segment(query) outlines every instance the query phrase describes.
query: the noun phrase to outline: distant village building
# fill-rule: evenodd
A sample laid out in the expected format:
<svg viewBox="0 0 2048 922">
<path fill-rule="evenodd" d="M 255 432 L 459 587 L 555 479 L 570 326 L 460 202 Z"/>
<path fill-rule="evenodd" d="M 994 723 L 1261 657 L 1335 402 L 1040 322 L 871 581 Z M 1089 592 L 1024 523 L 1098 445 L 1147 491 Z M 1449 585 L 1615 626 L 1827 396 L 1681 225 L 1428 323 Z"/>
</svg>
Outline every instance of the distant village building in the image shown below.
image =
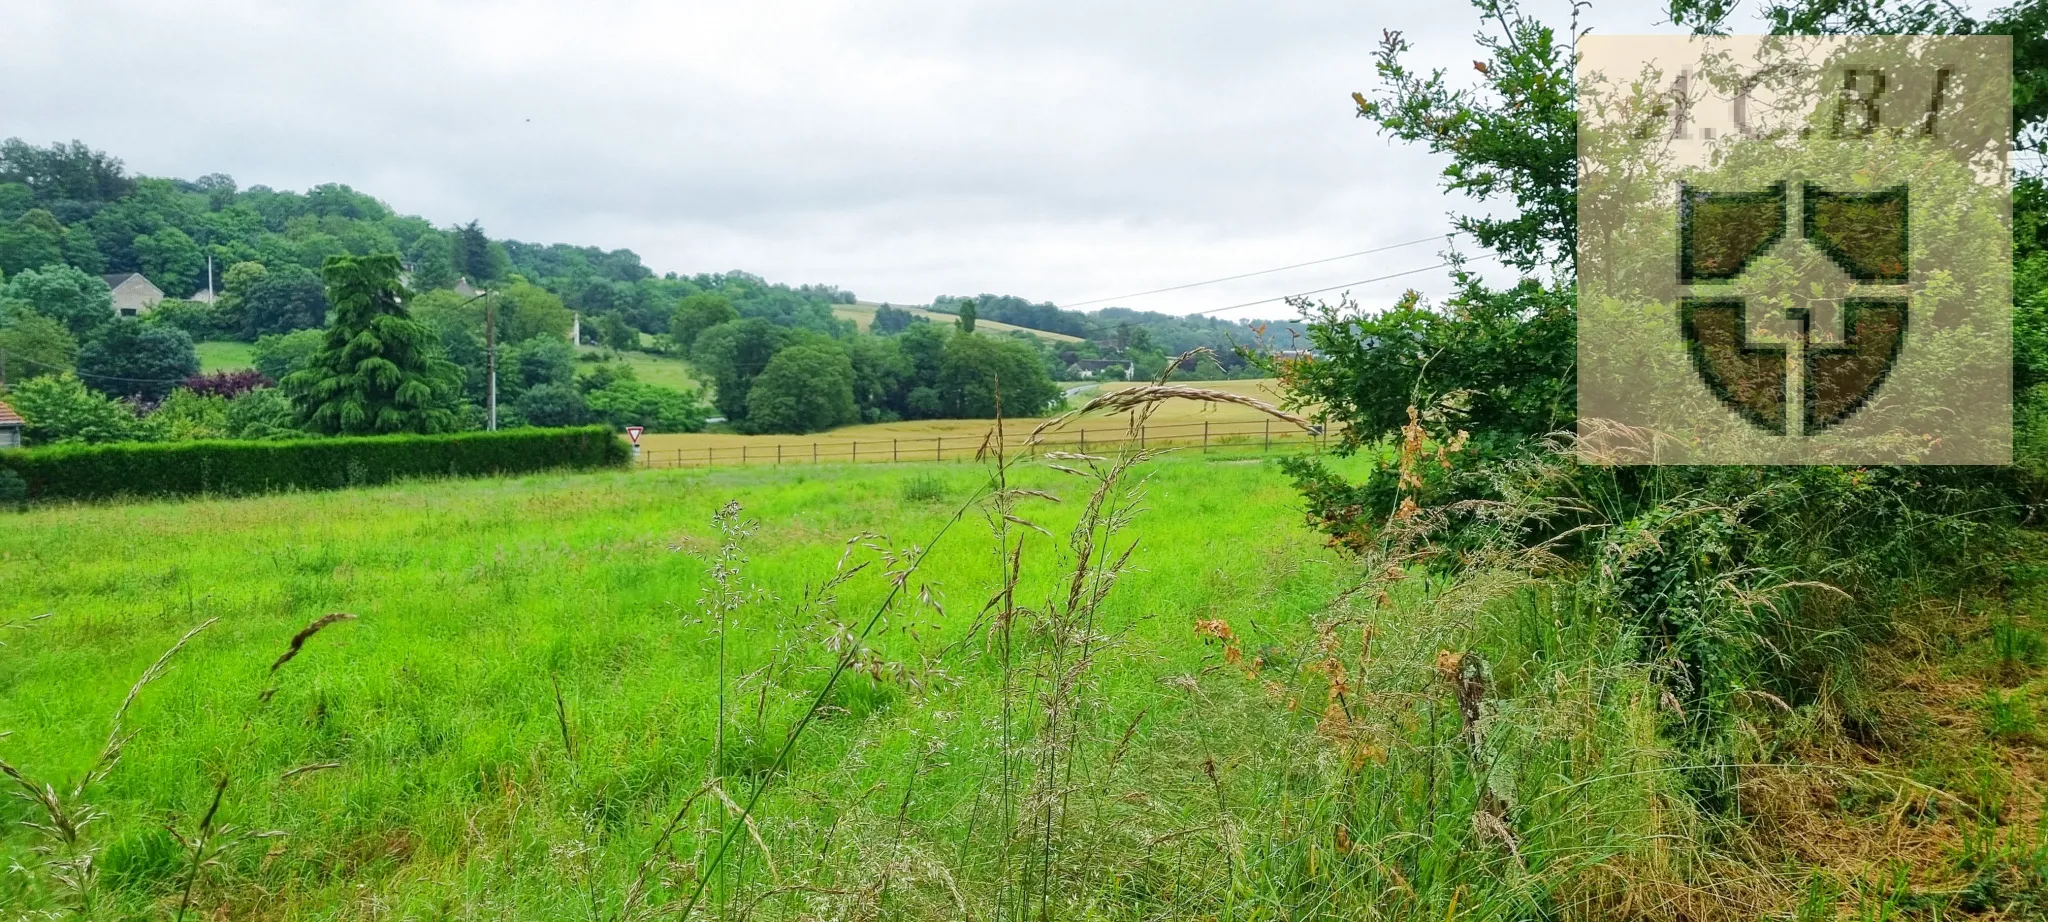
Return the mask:
<svg viewBox="0 0 2048 922">
<path fill-rule="evenodd" d="M 471 298 L 476 296 L 480 293 L 478 289 L 474 287 L 466 277 L 459 278 L 453 290 L 458 296 L 465 298 Z"/>
<path fill-rule="evenodd" d="M 0 449 L 19 448 L 22 443 L 22 430 L 26 421 L 4 402 L 0 402 Z"/>
<path fill-rule="evenodd" d="M 200 303 L 213 304 L 217 302 L 218 298 L 217 294 L 209 287 L 193 294 L 188 300 Z"/>
<path fill-rule="evenodd" d="M 1111 378 L 1121 380 L 1129 380 L 1135 373 L 1134 362 L 1124 359 L 1080 359 L 1069 366 L 1068 373 L 1077 379 Z"/>
<path fill-rule="evenodd" d="M 101 276 L 112 292 L 114 305 L 119 316 L 132 317 L 147 313 L 155 308 L 165 297 L 164 292 L 139 273 L 120 273 Z"/>
</svg>

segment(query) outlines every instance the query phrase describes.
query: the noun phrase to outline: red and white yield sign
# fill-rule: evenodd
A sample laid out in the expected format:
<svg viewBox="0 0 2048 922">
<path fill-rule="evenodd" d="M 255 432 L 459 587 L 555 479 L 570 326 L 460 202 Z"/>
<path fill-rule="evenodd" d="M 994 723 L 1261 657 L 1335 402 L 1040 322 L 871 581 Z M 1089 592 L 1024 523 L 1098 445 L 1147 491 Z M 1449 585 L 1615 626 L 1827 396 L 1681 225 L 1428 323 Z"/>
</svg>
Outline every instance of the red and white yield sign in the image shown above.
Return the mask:
<svg viewBox="0 0 2048 922">
<path fill-rule="evenodd" d="M 628 426 L 625 430 L 633 446 L 637 449 L 641 437 L 644 432 L 644 427 L 640 426 Z"/>
</svg>

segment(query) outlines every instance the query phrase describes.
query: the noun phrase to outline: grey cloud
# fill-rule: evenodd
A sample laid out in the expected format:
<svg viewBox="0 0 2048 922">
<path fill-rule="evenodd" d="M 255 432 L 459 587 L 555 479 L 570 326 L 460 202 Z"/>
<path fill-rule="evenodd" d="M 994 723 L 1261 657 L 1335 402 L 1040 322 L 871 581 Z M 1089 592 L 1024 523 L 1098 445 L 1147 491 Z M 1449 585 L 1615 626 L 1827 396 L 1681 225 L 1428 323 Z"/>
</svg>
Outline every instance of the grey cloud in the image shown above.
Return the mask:
<svg viewBox="0 0 2048 922">
<path fill-rule="evenodd" d="M 750 270 L 781 281 L 836 283 L 878 300 L 921 301 L 941 292 L 999 291 L 1070 301 L 1323 257 L 1443 230 L 1446 212 L 1469 208 L 1436 192 L 1437 160 L 1383 140 L 1351 115 L 1348 92 L 1372 86 L 1371 52 L 1383 28 L 1406 30 L 1421 62 L 1468 71 L 1476 15 L 1465 5 L 1334 2 L 731 2 L 349 2 L 0 0 L 16 39 L 0 67 L 1 133 L 43 142 L 76 137 L 113 152 L 141 172 L 189 177 L 216 171 L 283 189 L 343 181 L 442 224 L 478 218 L 498 236 L 633 248 L 657 271 Z M 1132 303 L 1134 307 L 1190 311 L 1434 263 L 1427 247 Z M 1603 32 L 1666 31 L 1649 3 L 1600 10 Z M 1385 297 L 1407 284 L 1443 291 L 1440 272 L 1374 289 Z M 1539 7 L 1561 25 L 1562 2 Z"/>
</svg>

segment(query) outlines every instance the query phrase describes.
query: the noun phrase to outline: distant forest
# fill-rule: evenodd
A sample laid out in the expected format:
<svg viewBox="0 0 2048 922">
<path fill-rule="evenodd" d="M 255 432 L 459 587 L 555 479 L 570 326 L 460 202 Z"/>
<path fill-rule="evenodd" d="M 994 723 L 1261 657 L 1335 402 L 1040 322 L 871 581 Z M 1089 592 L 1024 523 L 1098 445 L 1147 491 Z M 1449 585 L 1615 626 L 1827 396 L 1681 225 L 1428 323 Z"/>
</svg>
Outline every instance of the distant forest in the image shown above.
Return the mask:
<svg viewBox="0 0 2048 922">
<path fill-rule="evenodd" d="M 569 332 L 580 328 L 580 344 L 686 357 L 711 393 L 698 395 L 740 431 L 806 432 L 854 422 L 985 416 L 993 412 L 993 381 L 1003 381 L 1006 407 L 1049 410 L 1060 401 L 1056 379 L 1158 375 L 1171 356 L 1206 345 L 1222 363 L 1188 363 L 1182 376 L 1204 378 L 1255 374 L 1231 348 L 1256 338 L 1251 324 L 1112 308 L 1087 314 L 1008 295 L 934 298 L 932 309 L 957 316 L 950 324 L 887 306 L 862 331 L 854 293 L 830 285 L 774 283 L 745 272 L 656 275 L 632 250 L 494 239 L 477 221 L 440 227 L 343 184 L 318 185 L 302 193 L 240 184 L 218 172 L 190 180 L 132 175 L 118 158 L 77 141 L 40 147 L 14 138 L 0 144 L 0 347 L 16 357 L 16 380 L 69 372 L 108 398 L 130 399 L 143 417 L 196 369 L 193 343 L 228 339 L 255 343 L 258 369 L 275 381 L 304 365 L 331 316 L 320 271 L 331 256 L 397 255 L 414 313 L 440 336 L 443 356 L 466 371 L 459 417 L 480 426 L 485 374 L 483 311 L 473 293 L 492 291 L 503 360 L 500 406 L 515 424 L 634 423 L 617 393 L 630 388 L 639 398 L 625 405 L 668 407 L 647 423 L 666 429 L 691 428 L 689 398 L 570 369 Z M 143 319 L 115 317 L 95 277 L 140 272 L 167 297 Z M 1077 342 L 974 328 L 977 319 L 1082 338 Z"/>
</svg>

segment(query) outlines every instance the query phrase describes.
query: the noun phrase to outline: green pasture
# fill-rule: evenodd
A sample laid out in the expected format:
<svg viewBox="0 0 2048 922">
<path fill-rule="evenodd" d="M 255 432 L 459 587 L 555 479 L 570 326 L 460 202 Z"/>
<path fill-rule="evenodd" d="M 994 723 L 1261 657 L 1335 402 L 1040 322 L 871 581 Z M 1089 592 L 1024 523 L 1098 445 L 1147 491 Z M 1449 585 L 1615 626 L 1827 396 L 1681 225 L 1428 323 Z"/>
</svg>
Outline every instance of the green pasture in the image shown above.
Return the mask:
<svg viewBox="0 0 2048 922">
<path fill-rule="evenodd" d="M 195 344 L 203 373 L 240 370 L 254 367 L 254 344 L 236 341 L 208 341 Z"/>
<path fill-rule="evenodd" d="M 998 676 L 984 606 L 998 571 L 987 519 L 976 511 L 943 528 L 987 477 L 977 465 L 935 464 L 778 471 L 644 472 L 456 482 L 200 503 L 58 507 L 7 517 L 0 540 L 0 623 L 9 623 L 0 664 L 0 756 L 33 779 L 76 779 L 92 765 L 130 683 L 186 631 L 213 618 L 128 712 L 123 732 L 133 734 L 113 772 L 84 798 L 103 811 L 100 898 L 128 911 L 172 900 L 185 863 L 162 823 L 195 824 L 219 778 L 229 778 L 219 822 L 289 835 L 229 850 L 198 887 L 203 904 L 237 917 L 371 918 L 370 901 L 405 914 L 458 904 L 473 918 L 562 918 L 586 910 L 592 884 L 614 904 L 678 802 L 711 775 L 720 711 L 720 636 L 699 607 L 718 540 L 711 514 L 734 498 L 759 525 L 740 572 L 761 594 L 734 613 L 725 636 L 725 775 L 736 799 L 764 774 L 782 737 L 824 682 L 840 626 L 857 631 L 890 586 L 870 546 L 931 548 L 914 585 L 929 585 L 931 605 L 899 604 L 870 636 L 874 667 L 845 677 L 759 814 L 783 876 L 814 860 L 822 797 L 848 812 L 845 860 L 865 866 L 877 816 L 930 828 L 931 846 L 966 844 L 961 827 L 986 800 Z M 1100 616 L 1116 651 L 1095 672 L 1107 733 L 1146 713 L 1128 745 L 1157 746 L 1189 729 L 1175 716 L 1198 702 L 1170 681 L 1221 662 L 1192 628 L 1196 619 L 1234 619 L 1242 630 L 1292 634 L 1351 577 L 1298 521 L 1292 489 L 1268 463 L 1190 459 L 1154 463 L 1130 565 Z M 1033 500 L 1021 515 L 1058 534 L 1077 518 L 1088 482 L 1036 468 L 1025 481 L 1067 501 Z M 1032 533 L 1022 568 L 1030 605 L 1062 593 L 1056 544 Z M 328 628 L 276 674 L 276 696 L 259 705 L 273 663 L 299 628 L 333 611 L 358 616 Z M 0 802 L 0 854 L 29 863 L 28 802 Z M 728 809 L 693 812 L 674 847 L 702 852 Z M 836 588 L 837 604 L 804 600 L 839 570 L 849 540 L 862 535 L 846 565 L 869 568 Z M 761 856 L 735 858 L 732 881 L 770 880 Z M 1198 753 L 1169 749 L 1185 781 L 1201 781 Z M 0 899 L 48 899 L 9 874 Z"/>
<path fill-rule="evenodd" d="M 1891 837 L 1888 816 L 1940 791 L 1940 810 L 2006 809 L 1928 819 L 1997 835 L 1907 881 L 1820 856 L 1760 862 L 1750 827 L 1703 811 L 1669 736 L 1669 706 L 1631 636 L 1591 597 L 1510 566 L 1480 566 L 1455 579 L 1408 571 L 1369 572 L 1323 545 L 1276 461 L 1186 454 L 1150 461 L 1101 494 L 1084 458 L 1015 467 L 1007 517 L 985 497 L 991 470 L 971 463 L 613 472 L 475 480 L 186 503 L 50 506 L 0 517 L 0 758 L 82 832 L 50 834 L 52 809 L 29 796 L 0 802 L 0 907 L 41 918 L 152 919 L 192 919 L 878 919 L 1291 920 L 1662 917 L 1708 893 L 1702 918 L 1731 919 L 1753 905 L 1906 906 L 1927 892 L 1954 903 L 1976 868 L 2039 868 L 2038 799 L 1948 764 L 1843 777 L 1845 805 L 1829 812 L 1766 796 L 1804 776 L 1746 767 L 1743 812 L 1818 822 L 1830 837 Z M 2029 685 L 2001 701 L 2001 738 L 2034 739 Z M 2039 637 L 2007 620 L 2006 662 L 2035 662 Z M 1453 674 L 1483 676 L 1481 722 L 1470 728 Z M 172 656 L 113 726 L 133 683 L 193 628 L 210 623 Z M 731 548 L 712 517 L 735 499 L 752 534 Z M 287 660 L 295 634 L 340 612 L 356 617 L 327 624 Z M 1989 759 L 1969 723 L 1953 750 Z M 81 787 L 114 736 L 112 769 Z M 1099 565 L 1073 577 L 1077 552 Z"/>
</svg>

